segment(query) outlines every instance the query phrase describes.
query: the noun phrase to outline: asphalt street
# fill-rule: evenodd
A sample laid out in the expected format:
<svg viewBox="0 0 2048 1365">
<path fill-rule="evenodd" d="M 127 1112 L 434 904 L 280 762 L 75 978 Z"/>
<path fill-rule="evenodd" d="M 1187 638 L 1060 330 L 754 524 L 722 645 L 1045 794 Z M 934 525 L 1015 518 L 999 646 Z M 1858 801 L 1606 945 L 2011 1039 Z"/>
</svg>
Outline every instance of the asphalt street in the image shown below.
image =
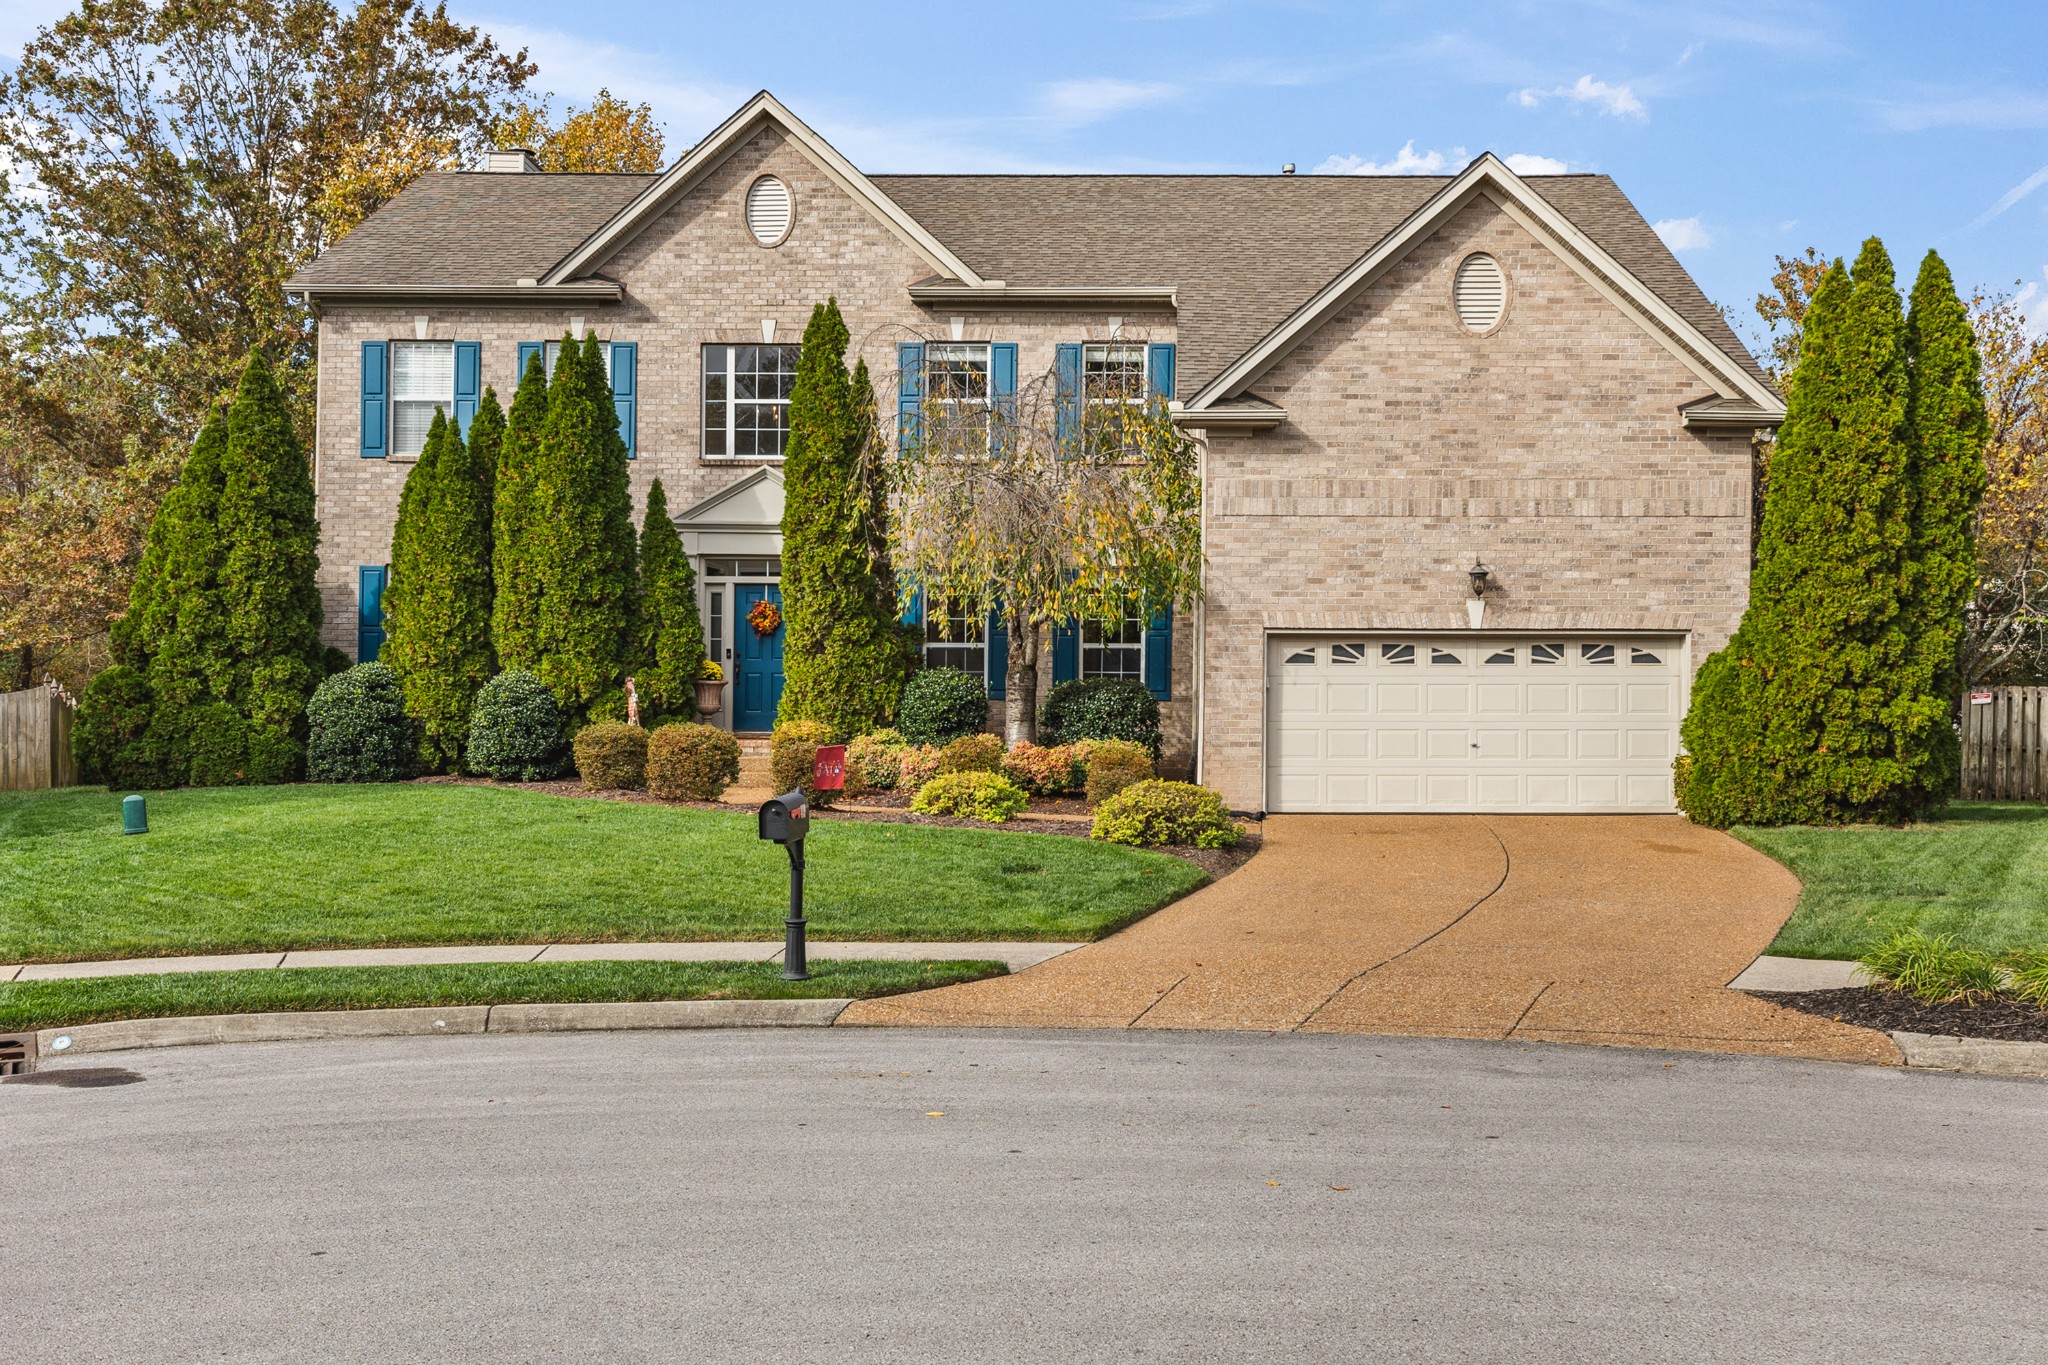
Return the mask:
<svg viewBox="0 0 2048 1365">
<path fill-rule="evenodd" d="M 1546 1045 L 1292 1035 L 844 1030 L 475 1037 L 210 1047 L 81 1057 L 0 1086 L 6 1244 L 0 1360 L 81 1362 L 978 1361 L 1937 1361 L 2048 1356 L 2048 1084 L 1816 1063 Z"/>
</svg>

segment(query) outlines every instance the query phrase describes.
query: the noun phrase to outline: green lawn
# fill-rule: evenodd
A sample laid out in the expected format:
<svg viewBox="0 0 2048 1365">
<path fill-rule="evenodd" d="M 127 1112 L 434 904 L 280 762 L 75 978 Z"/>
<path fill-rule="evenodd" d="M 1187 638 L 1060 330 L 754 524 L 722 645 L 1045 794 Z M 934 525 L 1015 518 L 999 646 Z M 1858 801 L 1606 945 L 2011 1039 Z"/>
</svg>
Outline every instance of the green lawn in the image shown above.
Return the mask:
<svg viewBox="0 0 2048 1365">
<path fill-rule="evenodd" d="M 63 1027 L 110 1020 L 230 1013 L 529 1003 L 574 1003 L 706 999 L 864 998 L 942 986 L 1006 973 L 997 962 L 885 962 L 813 960 L 809 981 L 783 982 L 778 964 L 629 962 L 483 964 L 366 968 L 314 968 L 146 975 L 0 984 L 0 1031 Z"/>
<path fill-rule="evenodd" d="M 787 862 L 781 847 L 758 841 L 752 815 L 574 798 L 479 786 L 396 784 L 191 790 L 151 795 L 148 835 L 121 836 L 118 795 L 84 789 L 0 795 L 0 962 L 56 961 L 266 949 L 505 942 L 779 939 L 787 900 Z M 1067 837 L 818 819 L 808 840 L 807 911 L 814 940 L 1092 940 L 1122 927 L 1204 883 L 1203 872 L 1171 856 Z"/>
<path fill-rule="evenodd" d="M 1805 884 L 1798 908 L 1768 951 L 1784 956 L 1845 959 L 1860 957 L 1897 929 L 1916 927 L 1930 934 L 1952 933 L 1964 944 L 1996 953 L 2012 948 L 2048 946 L 2048 806 L 1959 801 L 1941 821 L 1905 827 L 1736 829 L 1734 835 L 1788 866 Z"/>
</svg>

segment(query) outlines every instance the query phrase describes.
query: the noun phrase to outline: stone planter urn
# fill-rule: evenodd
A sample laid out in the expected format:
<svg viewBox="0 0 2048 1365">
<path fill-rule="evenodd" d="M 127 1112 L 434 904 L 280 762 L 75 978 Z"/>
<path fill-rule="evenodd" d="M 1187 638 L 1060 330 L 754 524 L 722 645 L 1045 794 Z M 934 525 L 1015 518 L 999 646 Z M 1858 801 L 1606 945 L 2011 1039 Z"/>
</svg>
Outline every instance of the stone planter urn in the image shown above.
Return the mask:
<svg viewBox="0 0 2048 1365">
<path fill-rule="evenodd" d="M 696 708 L 700 716 L 708 716 L 716 714 L 722 709 L 722 693 L 726 684 L 724 679 L 700 679 L 695 682 L 696 696 Z"/>
</svg>

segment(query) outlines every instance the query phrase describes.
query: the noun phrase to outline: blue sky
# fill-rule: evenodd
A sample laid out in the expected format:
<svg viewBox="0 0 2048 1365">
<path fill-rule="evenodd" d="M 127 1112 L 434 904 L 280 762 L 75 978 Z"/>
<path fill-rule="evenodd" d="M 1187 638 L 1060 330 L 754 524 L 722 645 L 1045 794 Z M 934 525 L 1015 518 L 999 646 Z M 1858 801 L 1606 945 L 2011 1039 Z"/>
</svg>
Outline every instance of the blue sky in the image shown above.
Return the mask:
<svg viewBox="0 0 2048 1365">
<path fill-rule="evenodd" d="M 1272 171 L 1290 160 L 1304 173 L 1383 169 L 1453 170 L 1484 149 L 1515 159 L 1511 164 L 1612 174 L 1716 301 L 1747 310 L 1778 254 L 1814 245 L 1838 255 L 1877 233 L 1908 275 L 1929 245 L 1946 255 L 1959 280 L 2023 293 L 2036 327 L 2048 326 L 2048 7 L 2022 3 L 1825 3 L 1820 0 L 1526 0 L 1522 3 L 1320 2 L 1308 0 L 1055 0 L 1005 5 L 787 0 L 772 6 L 635 0 L 571 7 L 554 0 L 449 0 L 453 12 L 533 51 L 542 88 L 579 101 L 601 86 L 655 106 L 677 155 L 759 87 L 771 89 L 861 167 L 871 171 Z M 4 0 L 0 40 L 10 50 L 68 5 L 62 0 Z"/>
</svg>

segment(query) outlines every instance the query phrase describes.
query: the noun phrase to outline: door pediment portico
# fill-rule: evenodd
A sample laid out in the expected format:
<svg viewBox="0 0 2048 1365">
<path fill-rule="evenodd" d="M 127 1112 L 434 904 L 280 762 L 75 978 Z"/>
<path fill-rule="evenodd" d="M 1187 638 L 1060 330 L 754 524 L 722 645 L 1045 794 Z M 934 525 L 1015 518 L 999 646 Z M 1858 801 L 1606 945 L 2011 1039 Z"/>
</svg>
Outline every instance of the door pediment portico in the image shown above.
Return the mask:
<svg viewBox="0 0 2048 1365">
<path fill-rule="evenodd" d="M 731 484 L 687 508 L 675 518 L 687 553 L 699 559 L 706 555 L 761 557 L 781 554 L 781 528 L 785 500 L 783 480 L 779 468 L 756 467 Z"/>
</svg>

